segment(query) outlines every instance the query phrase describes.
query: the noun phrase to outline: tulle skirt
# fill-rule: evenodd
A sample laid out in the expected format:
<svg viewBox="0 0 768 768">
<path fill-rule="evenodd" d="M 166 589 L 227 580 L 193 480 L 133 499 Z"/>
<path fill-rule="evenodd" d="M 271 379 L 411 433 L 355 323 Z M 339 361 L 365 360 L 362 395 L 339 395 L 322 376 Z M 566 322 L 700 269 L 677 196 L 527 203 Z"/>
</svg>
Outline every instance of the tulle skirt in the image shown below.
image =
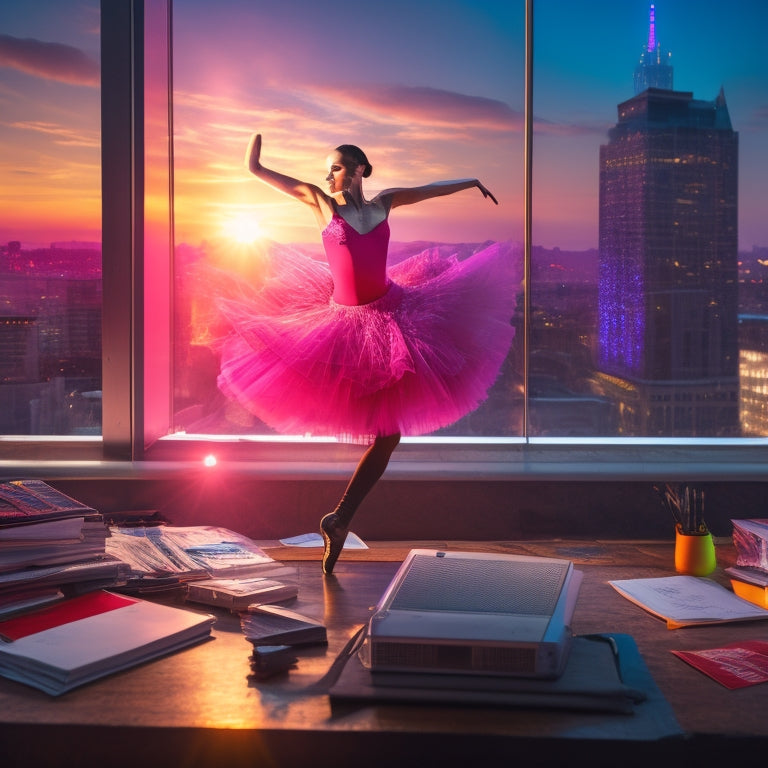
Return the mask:
<svg viewBox="0 0 768 768">
<path fill-rule="evenodd" d="M 514 335 L 511 321 L 519 279 L 516 256 L 509 243 L 495 243 L 464 259 L 442 256 L 437 248 L 428 249 L 389 268 L 390 285 L 385 295 L 368 304 L 352 306 L 338 304 L 332 299 L 333 284 L 328 265 L 287 249 L 273 259 L 270 277 L 250 295 L 220 300 L 219 307 L 231 329 L 222 342 L 218 388 L 279 433 L 333 436 L 345 441 L 368 442 L 380 434 L 422 435 L 453 423 L 480 405 L 497 377 Z"/>
</svg>

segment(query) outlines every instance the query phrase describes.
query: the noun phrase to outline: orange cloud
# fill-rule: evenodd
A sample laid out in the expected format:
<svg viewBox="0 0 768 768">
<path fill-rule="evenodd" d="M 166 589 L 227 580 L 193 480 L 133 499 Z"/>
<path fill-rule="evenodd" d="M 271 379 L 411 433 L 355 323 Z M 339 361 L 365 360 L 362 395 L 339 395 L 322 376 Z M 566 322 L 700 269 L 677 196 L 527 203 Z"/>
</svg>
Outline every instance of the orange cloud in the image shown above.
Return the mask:
<svg viewBox="0 0 768 768">
<path fill-rule="evenodd" d="M 62 146 L 75 146 L 91 148 L 99 150 L 100 144 L 100 139 L 97 132 L 92 132 L 88 135 L 74 129 L 56 124 L 36 121 L 10 123 L 11 127 L 26 131 L 30 131 L 44 134 L 52 137 L 55 143 Z"/>
<path fill-rule="evenodd" d="M 0 34 L 0 66 L 11 68 L 41 78 L 59 81 L 75 85 L 98 86 L 100 81 L 100 72 L 99 63 L 90 58 L 80 49 L 65 44 L 46 42 L 30 38 L 24 39 Z"/>
</svg>

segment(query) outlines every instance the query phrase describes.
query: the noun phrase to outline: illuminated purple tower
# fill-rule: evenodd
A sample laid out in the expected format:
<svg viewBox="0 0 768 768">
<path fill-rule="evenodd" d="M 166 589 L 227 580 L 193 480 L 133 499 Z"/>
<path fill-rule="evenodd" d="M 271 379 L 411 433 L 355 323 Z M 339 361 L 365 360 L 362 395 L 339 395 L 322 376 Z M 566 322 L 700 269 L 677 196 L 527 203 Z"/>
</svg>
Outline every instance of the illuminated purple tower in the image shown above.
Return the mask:
<svg viewBox="0 0 768 768">
<path fill-rule="evenodd" d="M 694 100 L 692 93 L 649 88 L 618 106 L 618 123 L 609 131 L 608 143 L 600 147 L 599 194 L 599 334 L 598 365 L 606 392 L 619 406 L 621 434 L 672 436 L 738 436 L 737 189 L 738 134 L 733 130 L 723 92 L 713 101 Z"/>
<path fill-rule="evenodd" d="M 639 62 L 634 73 L 634 93 L 638 94 L 650 87 L 673 90 L 673 68 L 670 63 L 671 53 L 664 51 L 656 39 L 655 20 L 655 5 L 651 4 L 650 9 L 649 31 L 648 40 L 641 53 Z"/>
</svg>

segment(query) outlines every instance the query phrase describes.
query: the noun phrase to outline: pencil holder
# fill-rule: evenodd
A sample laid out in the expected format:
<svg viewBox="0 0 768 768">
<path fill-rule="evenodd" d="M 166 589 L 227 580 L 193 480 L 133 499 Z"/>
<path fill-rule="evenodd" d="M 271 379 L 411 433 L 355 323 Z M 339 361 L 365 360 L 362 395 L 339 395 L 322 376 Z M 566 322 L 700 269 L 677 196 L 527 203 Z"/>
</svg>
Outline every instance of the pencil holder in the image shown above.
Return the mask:
<svg viewBox="0 0 768 768">
<path fill-rule="evenodd" d="M 679 525 L 676 528 L 675 557 L 675 568 L 678 573 L 696 576 L 707 576 L 715 570 L 716 564 L 716 557 L 714 543 L 710 531 L 685 533 Z"/>
</svg>

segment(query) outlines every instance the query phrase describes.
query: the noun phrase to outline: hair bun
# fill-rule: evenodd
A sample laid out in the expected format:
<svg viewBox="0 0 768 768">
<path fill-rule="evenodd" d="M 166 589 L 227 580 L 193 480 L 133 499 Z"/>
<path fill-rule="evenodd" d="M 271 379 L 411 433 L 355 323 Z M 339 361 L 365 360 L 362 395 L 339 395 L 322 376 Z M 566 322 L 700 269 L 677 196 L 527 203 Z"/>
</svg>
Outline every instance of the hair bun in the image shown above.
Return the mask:
<svg viewBox="0 0 768 768">
<path fill-rule="evenodd" d="M 372 166 L 369 162 L 366 155 L 358 146 L 349 144 L 344 144 L 337 147 L 336 151 L 340 153 L 345 160 L 351 161 L 357 166 L 364 165 L 363 177 L 366 178 L 370 176 L 372 172 Z"/>
</svg>

